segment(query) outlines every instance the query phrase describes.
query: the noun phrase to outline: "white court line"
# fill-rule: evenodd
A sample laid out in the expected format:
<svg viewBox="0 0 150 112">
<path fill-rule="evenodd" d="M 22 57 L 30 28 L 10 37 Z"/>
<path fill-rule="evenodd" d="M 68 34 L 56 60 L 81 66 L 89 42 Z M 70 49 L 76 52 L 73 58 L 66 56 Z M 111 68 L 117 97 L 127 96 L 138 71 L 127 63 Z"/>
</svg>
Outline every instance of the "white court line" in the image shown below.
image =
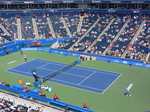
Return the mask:
<svg viewBox="0 0 150 112">
<path fill-rule="evenodd" d="M 87 70 L 87 68 L 95 70 L 99 70 L 100 69 L 96 69 L 87 67 L 77 66 L 73 66 L 78 68 L 79 67 Z M 114 73 L 118 74 L 122 74 L 121 73 L 113 72 L 112 71 L 100 70 L 101 71 Z M 51 62 L 63 64 L 67 65 L 67 64 L 59 62 L 54 61 L 50 61 Z M 42 61 L 43 59 L 38 59 Z M 48 61 L 50 60 L 46 60 L 47 61 Z M 38 60 L 37 59 L 37 61 L 38 61 Z M 45 61 L 45 60 L 44 60 L 44 61 Z"/>
<path fill-rule="evenodd" d="M 9 72 L 13 73 L 12 72 L 20 75 L 27 76 L 22 74 L 20 74 L 23 73 L 28 74 L 28 75 L 33 76 L 30 72 L 25 72 L 14 69 L 8 69 L 13 71 L 6 71 Z M 45 74 L 45 76 L 41 75 L 39 76 L 42 78 L 46 76 Z M 15 71 L 20 72 L 22 73 L 16 73 Z"/>
<path fill-rule="evenodd" d="M 54 63 L 61 66 L 66 65 L 68 64 L 58 62 L 46 60 L 41 61 L 43 60 L 41 59 L 36 59 L 38 60 L 34 60 L 40 62 L 47 61 L 47 63 Z"/>
<path fill-rule="evenodd" d="M 101 73 L 110 75 L 114 76 L 118 76 L 117 77 L 106 89 L 101 93 L 103 94 L 115 81 L 123 74 L 119 75 L 115 75 L 113 71 L 112 73 L 110 72 L 109 74 L 107 70 L 106 72 L 101 70 L 96 69 L 97 71 L 97 73 Z M 73 66 L 76 67 L 78 69 L 89 71 L 93 71 L 91 68 L 91 70 L 83 68 L 79 66 L 80 67 L 77 66 Z M 89 76 L 79 83 L 78 82 L 78 86 L 80 84 L 88 78 L 91 76 L 89 74 Z M 56 63 L 51 63 L 55 65 L 63 66 L 64 65 L 58 64 L 57 65 L 57 61 Z M 92 75 L 95 73 L 91 74 Z M 49 64 L 51 64 L 50 62 Z M 67 65 L 66 63 L 65 65 Z M 117 74 L 119 74 L 118 72 Z M 96 72 L 96 71 L 95 70 L 95 72 Z M 65 72 L 64 71 L 64 73 L 65 73 Z"/>
<path fill-rule="evenodd" d="M 83 70 L 88 71 L 94 72 L 94 70 L 98 70 L 97 71 L 97 73 L 101 73 L 110 75 L 115 76 L 120 76 L 118 75 L 114 75 L 117 74 L 121 74 L 119 73 L 111 72 L 113 73 L 109 72 L 111 73 L 106 73 L 110 71 L 105 71 L 97 69 L 90 68 L 91 70 L 90 70 L 85 67 L 75 66 L 71 67 L 74 68 L 72 67 Z M 53 63 L 52 61 L 52 64 L 61 66 L 65 67 L 63 65 L 59 64 L 56 63 L 58 62 Z M 49 64 L 51 64 L 50 62 Z M 67 65 L 66 63 L 65 65 Z M 40 60 L 40 62 L 41 62 L 41 61 Z M 92 69 L 93 69 L 93 70 L 92 70 Z"/>
<path fill-rule="evenodd" d="M 76 85 L 79 85 L 90 77 L 97 72 L 95 70 L 94 72 L 83 80 L 79 83 Z"/>
<path fill-rule="evenodd" d="M 8 69 L 11 70 L 24 73 L 29 74 L 31 74 L 29 72 L 25 72 L 14 69 Z"/>
<path fill-rule="evenodd" d="M 14 72 L 12 73 L 16 73 L 15 72 L 15 71 L 27 74 L 31 76 L 33 75 L 30 73 L 32 71 L 25 72 L 18 70 L 12 68 L 14 68 L 22 65 L 33 61 L 38 61 L 36 59 L 33 59 L 29 61 L 22 64 L 20 64 L 14 67 L 10 68 L 4 71 L 10 72 L 12 71 L 6 71 L 9 70 L 13 70 Z M 33 69 L 37 69 L 45 66 L 51 63 L 48 62 L 39 61 L 37 62 L 40 62 L 47 63 L 39 67 Z M 41 75 L 43 76 L 40 75 L 40 77 L 45 77 L 46 75 L 45 76 Z M 17 73 L 16 74 L 22 75 L 23 74 Z M 50 68 L 50 70 L 51 70 L 51 69 Z"/>
<path fill-rule="evenodd" d="M 115 81 L 116 83 L 116 80 L 123 74 L 119 75 L 108 87 L 101 93 L 103 94 Z"/>
<path fill-rule="evenodd" d="M 87 86 L 79 85 L 75 83 L 72 83 L 70 82 L 57 79 L 53 79 L 52 77 L 52 80 L 54 80 L 67 83 L 75 85 L 84 87 L 93 89 L 97 90 L 104 91 L 104 90 L 91 87 Z M 62 84 L 62 83 L 61 82 L 61 84 Z M 64 85 L 64 84 L 63 83 L 63 85 Z"/>
<path fill-rule="evenodd" d="M 22 65 L 30 62 L 35 60 L 36 62 L 36 59 L 33 59 L 25 63 L 17 65 L 17 66 L 10 68 L 4 71 L 10 70 L 14 70 L 20 72 L 29 74 L 31 71 L 25 72 L 14 69 L 14 68 Z M 42 67 L 48 65 L 48 63 L 45 64 L 39 67 Z M 34 69 L 40 68 L 38 67 Z M 44 63 L 44 62 L 43 61 L 43 63 Z"/>
<path fill-rule="evenodd" d="M 79 66 L 75 66 L 76 68 L 85 69 L 90 68 L 87 70 L 96 70 L 104 72 L 108 72 L 117 74 L 121 74 L 119 73 L 109 71 L 105 71 L 103 70 L 97 69 L 86 67 Z"/>
<path fill-rule="evenodd" d="M 99 94 L 100 94 L 102 93 L 96 92 L 89 90 L 82 89 L 78 87 L 75 87 L 63 84 L 59 82 L 55 82 L 51 80 L 50 82 L 49 80 L 49 82 L 62 85 L 68 87 L 74 88 L 77 89 L 88 92 Z"/>
<path fill-rule="evenodd" d="M 8 62 L 8 64 L 12 64 L 12 63 L 16 62 L 16 60 L 12 60 L 14 61 Z"/>
<path fill-rule="evenodd" d="M 100 89 L 97 89 L 97 90 L 100 90 L 104 92 L 98 94 L 103 94 L 122 74 L 110 84 L 112 84 L 107 87 L 104 91 Z M 87 69 L 88 67 L 73 66 L 79 69 L 82 69 L 87 71 L 88 70 L 88 71 L 92 71 L 92 70 Z M 18 66 L 25 64 L 34 60 L 34 61 L 39 61 L 35 59 L 33 59 L 25 63 L 19 65 Z M 50 64 L 49 62 L 53 62 L 53 61 L 48 61 L 48 60 L 45 60 L 48 61 L 48 62 L 45 62 L 41 60 L 40 62 L 47 63 L 47 64 Z M 94 70 L 103 71 L 105 70 L 93 69 L 93 68 L 89 68 Z M 59 62 L 56 62 L 52 64 L 58 65 L 57 63 L 59 63 Z M 88 88 L 87 86 L 84 86 L 82 85 L 83 87 L 87 87 Z M 67 65 L 67 64 L 61 63 L 65 65 Z M 94 93 L 98 93 L 98 92 L 94 92 Z M 106 72 L 109 72 L 109 71 L 106 71 Z M 115 73 L 115 72 L 112 72 L 112 73 Z M 66 83 L 69 83 L 69 82 L 66 82 Z M 89 91 L 89 90 L 86 90 L 86 91 Z M 61 66 L 63 66 L 62 64 Z M 16 68 L 17 66 L 15 66 Z M 13 69 L 14 67 L 12 67 Z M 118 72 L 117 74 L 119 74 Z M 91 92 L 93 92 L 92 90 Z M 68 86 L 71 87 L 71 86 Z M 94 88 L 91 88 L 94 89 Z M 83 90 L 83 89 L 80 89 Z M 46 66 L 44 65 L 44 66 Z M 10 69 L 10 68 L 8 70 Z M 43 66 L 43 65 L 42 65 Z M 5 70 L 6 71 L 6 70 Z M 99 72 L 100 73 L 100 72 Z M 105 73 L 105 72 L 104 72 Z M 20 74 L 19 74 L 20 75 Z M 111 74 L 112 75 L 112 74 Z M 60 83 L 61 84 L 61 83 Z M 64 85 L 64 84 L 63 84 Z M 77 84 L 76 84 L 77 85 Z M 66 86 L 66 85 L 65 85 Z M 80 85 L 81 86 L 81 85 Z M 90 88 L 90 87 L 89 87 Z M 95 88 L 96 89 L 96 88 Z"/>
<path fill-rule="evenodd" d="M 17 67 L 21 65 L 23 65 L 30 62 L 31 61 L 36 60 L 34 59 L 31 60 L 27 62 L 25 62 L 14 67 L 8 68 L 10 69 L 4 70 L 6 71 L 13 68 Z"/>
<path fill-rule="evenodd" d="M 62 73 L 66 74 L 79 77 L 86 78 L 86 77 L 74 74 L 65 72 Z M 58 71 L 56 70 L 48 69 L 44 68 L 39 68 L 42 69 L 52 71 Z M 60 72 L 60 74 L 61 74 L 61 73 Z"/>
<path fill-rule="evenodd" d="M 46 64 L 40 66 L 36 68 L 33 69 L 37 69 L 45 66 L 49 64 L 50 63 L 46 63 Z M 30 72 L 31 72 L 31 71 L 30 70 Z"/>
</svg>

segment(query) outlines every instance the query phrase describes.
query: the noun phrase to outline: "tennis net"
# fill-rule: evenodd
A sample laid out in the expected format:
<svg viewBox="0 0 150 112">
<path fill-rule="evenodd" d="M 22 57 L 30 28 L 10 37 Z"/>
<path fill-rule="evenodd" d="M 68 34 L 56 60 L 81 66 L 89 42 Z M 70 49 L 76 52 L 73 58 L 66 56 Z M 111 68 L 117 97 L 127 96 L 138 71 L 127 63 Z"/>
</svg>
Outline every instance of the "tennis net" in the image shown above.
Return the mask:
<svg viewBox="0 0 150 112">
<path fill-rule="evenodd" d="M 77 64 L 75 60 L 74 62 L 73 62 L 66 66 L 50 74 L 49 74 L 43 78 L 43 82 L 44 82 L 57 75 L 61 73 L 70 68 L 76 64 Z"/>
</svg>

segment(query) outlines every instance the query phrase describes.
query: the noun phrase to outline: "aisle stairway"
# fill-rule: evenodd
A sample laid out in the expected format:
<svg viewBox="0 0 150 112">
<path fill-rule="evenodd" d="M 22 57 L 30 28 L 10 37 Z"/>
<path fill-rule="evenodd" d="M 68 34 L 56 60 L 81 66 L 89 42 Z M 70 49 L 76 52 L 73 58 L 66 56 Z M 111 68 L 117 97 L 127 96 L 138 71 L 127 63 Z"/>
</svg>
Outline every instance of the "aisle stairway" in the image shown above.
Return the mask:
<svg viewBox="0 0 150 112">
<path fill-rule="evenodd" d="M 22 36 L 21 25 L 21 19 L 19 18 L 17 18 L 17 30 L 18 36 L 18 40 L 22 40 Z"/>
<path fill-rule="evenodd" d="M 48 25 L 49 27 L 53 38 L 57 38 L 56 37 L 52 24 L 52 23 L 49 17 L 45 18 L 47 19 Z"/>
<path fill-rule="evenodd" d="M 11 36 L 11 35 L 4 27 L 0 22 L 0 27 L 7 36 Z"/>
<path fill-rule="evenodd" d="M 35 36 L 35 39 L 40 39 L 39 36 L 37 27 L 35 18 L 32 18 L 33 27 Z"/>
<path fill-rule="evenodd" d="M 61 19 L 63 23 L 68 35 L 70 36 L 68 37 L 73 37 L 68 27 L 64 18 L 62 16 Z"/>
<path fill-rule="evenodd" d="M 81 29 L 84 16 L 80 16 L 79 23 L 77 29 L 77 33 L 79 33 Z"/>
</svg>

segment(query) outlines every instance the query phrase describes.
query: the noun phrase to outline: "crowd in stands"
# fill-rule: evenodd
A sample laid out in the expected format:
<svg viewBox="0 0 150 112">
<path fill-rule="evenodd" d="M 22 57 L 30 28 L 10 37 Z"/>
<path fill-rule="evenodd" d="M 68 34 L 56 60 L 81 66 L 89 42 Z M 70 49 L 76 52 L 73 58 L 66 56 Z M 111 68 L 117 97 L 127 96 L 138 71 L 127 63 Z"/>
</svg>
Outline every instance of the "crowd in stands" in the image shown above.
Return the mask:
<svg viewBox="0 0 150 112">
<path fill-rule="evenodd" d="M 133 38 L 137 30 L 138 29 L 141 22 L 140 20 L 139 22 L 139 18 L 140 17 L 136 16 L 132 18 L 131 18 L 130 22 L 129 22 L 121 34 L 115 42 L 113 42 L 113 46 L 107 51 L 106 55 L 117 57 L 120 57 L 125 51 L 128 45 Z"/>
<path fill-rule="evenodd" d="M 145 21 L 146 19 L 146 21 L 143 26 L 143 27 L 140 31 L 133 45 L 128 46 L 128 52 L 126 56 L 126 58 L 128 58 L 132 59 L 145 61 L 146 58 L 149 51 L 150 46 L 148 45 L 150 45 L 149 38 L 150 34 L 150 30 L 149 26 L 150 24 L 150 20 L 149 16 L 144 16 L 142 17 Z"/>
<path fill-rule="evenodd" d="M 147 20 L 144 24 L 144 25 L 139 34 L 135 42 L 135 43 L 139 43 L 137 44 L 145 47 L 150 48 L 150 16 L 143 16 L 143 18 Z"/>
<path fill-rule="evenodd" d="M 79 22 L 80 24 L 80 14 L 76 12 L 64 12 L 62 13 L 58 13 L 48 14 L 50 13 L 45 14 L 41 13 L 33 14 L 22 14 L 18 15 L 12 14 L 4 14 L 1 18 L 1 23 L 11 36 L 8 36 L 8 34 L 2 30 L 0 30 L 1 35 L 0 36 L 0 43 L 1 43 L 18 39 L 17 28 L 17 19 L 20 18 L 21 20 L 22 39 L 35 39 L 35 34 L 33 25 L 32 20 L 34 18 L 36 22 L 38 32 L 40 39 L 43 39 L 54 38 L 48 24 L 47 18 L 50 18 L 54 31 L 56 38 L 62 38 L 69 37 L 69 33 L 66 28 L 61 19 L 61 17 L 63 17 L 71 34 L 74 39 L 72 40 L 68 40 L 64 42 L 59 44 L 56 48 L 61 49 L 73 51 L 82 52 L 86 51 L 87 53 L 98 54 L 103 54 L 103 53 L 107 48 L 107 50 L 104 55 L 116 57 L 121 57 L 124 52 L 128 52 L 127 53 L 124 58 L 128 58 L 138 60 L 145 60 L 145 59 L 148 53 L 147 50 L 150 46 L 149 38 L 150 32 L 149 24 L 150 26 L 150 19 L 149 15 L 141 15 L 117 14 L 95 13 L 97 12 L 84 13 L 82 22 L 81 29 L 77 33 Z M 147 20 L 142 28 L 135 40 L 134 43 L 130 44 L 138 30 L 143 20 Z M 120 29 L 122 28 L 125 23 L 127 24 L 121 33 L 120 33 Z M 108 25 L 113 18 L 114 20 L 110 26 L 108 26 Z M 99 19 L 101 19 L 94 25 L 96 26 L 91 26 Z M 117 38 L 116 36 L 119 32 L 120 34 Z M 131 20 L 127 23 L 128 18 L 129 19 Z M 144 46 L 146 49 L 143 49 Z M 105 32 L 102 31 L 105 30 Z M 71 46 L 74 45 L 73 47 Z"/>
<path fill-rule="evenodd" d="M 0 111 L 3 112 L 43 112 L 43 110 L 39 107 L 38 107 L 35 109 L 34 109 L 30 106 L 28 107 L 20 104 L 16 105 L 15 104 L 15 103 L 9 100 L 3 99 L 5 98 L 0 98 Z"/>
<path fill-rule="evenodd" d="M 101 54 L 102 54 L 102 53 L 109 45 L 113 40 L 117 34 L 118 33 L 125 22 L 126 21 L 126 17 L 118 17 L 120 16 L 116 17 L 116 18 L 112 24 L 110 25 L 108 29 L 106 29 L 106 31 L 100 36 L 102 37 L 97 38 L 97 41 L 94 45 L 94 46 L 89 49 L 88 48 L 88 53 Z"/>
<path fill-rule="evenodd" d="M 42 112 L 44 111 L 40 108 L 42 107 L 38 107 L 35 109 L 36 108 L 31 108 L 31 106 L 28 107 L 24 105 L 18 104 L 20 105 L 15 105 L 14 99 L 13 101 L 10 101 L 11 99 L 6 100 L 4 97 L 2 98 L 0 98 L 0 112 Z M 28 92 L 31 90 L 26 87 L 29 86 L 30 86 L 32 85 L 28 82 L 27 86 L 21 78 L 20 80 L 19 78 L 19 84 L 25 86 L 21 89 L 23 90 L 21 91 Z M 40 91 L 38 95 L 44 97 L 46 97 L 46 94 L 43 94 L 43 92 L 41 92 L 48 89 L 45 89 L 46 86 L 46 88 L 50 86 L 47 86 L 41 85 L 40 84 L 39 89 L 43 90 L 42 91 Z M 69 112 L 70 110 L 69 105 L 66 105 L 64 108 L 64 112 Z M 57 96 L 59 95 L 54 94 L 53 96 L 53 100 L 60 101 L 59 97 Z M 1 81 L 0 84 L 10 87 L 11 87 L 7 82 L 6 84 L 6 81 L 2 83 Z M 88 109 L 89 109 L 89 108 L 85 102 L 83 105 L 83 108 Z M 42 88 L 43 86 L 45 88 L 44 89 Z"/>
<path fill-rule="evenodd" d="M 88 48 L 87 52 L 90 53 L 97 54 L 101 54 L 106 50 L 105 56 L 106 55 L 116 57 L 121 57 L 124 52 L 127 52 L 125 58 L 129 58 L 132 59 L 145 61 L 146 56 L 147 57 L 148 52 L 149 51 L 142 48 L 144 47 L 149 50 L 150 45 L 149 41 L 150 35 L 150 27 L 149 29 L 150 21 L 150 17 L 145 15 L 119 15 L 109 15 L 107 14 L 103 16 L 103 15 L 90 14 L 86 14 L 85 18 L 84 16 L 85 22 L 87 19 L 87 24 L 83 24 L 84 20 L 83 21 L 80 33 L 76 35 L 80 38 L 75 38 L 71 40 L 68 40 L 59 44 L 57 47 L 59 49 L 63 49 L 67 50 L 70 49 L 70 51 L 75 51 L 84 52 Z M 101 18 L 101 19 L 85 37 L 81 39 L 81 37 L 94 23 L 100 16 Z M 115 18 L 114 22 L 109 26 L 103 34 L 99 37 L 99 35 L 104 29 L 108 24 L 112 18 Z M 143 20 L 147 20 L 144 24 L 137 37 L 134 37 L 138 30 Z M 90 16 L 91 17 L 95 17 L 94 21 L 93 22 L 89 21 Z M 122 28 L 125 23 L 127 24 L 123 30 L 122 32 L 119 32 L 121 28 Z M 95 44 L 89 48 L 89 47 L 93 42 L 94 40 Z M 137 40 L 132 43 L 131 45 L 130 43 L 133 39 Z M 119 33 L 121 34 L 117 37 L 115 36 Z M 85 26 L 89 27 L 85 30 Z M 68 17 L 66 21 L 69 22 Z M 80 39 L 79 43 L 76 42 Z M 130 19 L 128 23 L 127 20 Z M 117 39 L 114 41 L 112 40 Z M 71 46 L 74 45 L 73 47 Z"/>
<path fill-rule="evenodd" d="M 42 108 L 41 110 L 41 107 L 37 107 L 35 110 L 35 106 L 33 109 L 31 106 L 27 107 L 26 105 L 18 104 L 16 105 L 14 100 L 12 101 L 11 102 L 9 98 L 7 101 L 4 97 L 2 98 L 0 98 L 0 112 L 44 112 Z M 24 86 L 22 89 L 22 91 L 28 92 L 31 90 L 26 87 L 28 86 L 32 86 L 27 84 L 25 84 L 22 79 L 19 79 L 19 84 Z M 45 96 L 47 95 L 42 93 L 43 90 L 46 90 L 48 89 L 45 89 L 45 87 L 48 87 L 50 86 L 45 86 L 43 85 L 38 88 L 42 90 L 41 92 L 40 90 L 40 93 L 38 95 L 43 97 L 47 97 Z M 69 105 L 66 105 L 64 108 L 64 112 L 69 112 L 70 110 Z M 55 94 L 54 93 L 53 100 L 60 101 L 59 97 Z M 0 84 L 2 84 L 9 87 L 11 86 L 5 81 L 5 82 L 2 83 L 1 81 Z M 86 103 L 84 103 L 83 106 L 83 108 L 88 109 L 89 109 Z M 44 88 L 44 89 L 40 88 L 43 87 L 44 87 Z"/>
<path fill-rule="evenodd" d="M 39 107 L 35 108 L 37 109 L 31 108 L 31 106 L 28 107 L 20 104 L 19 105 L 15 105 L 15 102 L 13 102 L 9 100 L 3 99 L 5 98 L 0 98 L 0 112 L 43 112 L 43 110 Z M 22 91 L 29 92 L 30 90 L 25 86 L 31 86 L 31 85 L 28 81 L 28 83 L 22 81 L 24 80 L 19 79 L 19 84 L 24 85 L 24 88 L 23 86 Z M 0 84 L 10 87 L 10 84 L 6 83 L 6 81 L 2 83 L 1 81 Z M 41 96 L 47 97 L 45 95 L 45 93 L 44 95 L 41 91 L 39 94 Z"/>
</svg>

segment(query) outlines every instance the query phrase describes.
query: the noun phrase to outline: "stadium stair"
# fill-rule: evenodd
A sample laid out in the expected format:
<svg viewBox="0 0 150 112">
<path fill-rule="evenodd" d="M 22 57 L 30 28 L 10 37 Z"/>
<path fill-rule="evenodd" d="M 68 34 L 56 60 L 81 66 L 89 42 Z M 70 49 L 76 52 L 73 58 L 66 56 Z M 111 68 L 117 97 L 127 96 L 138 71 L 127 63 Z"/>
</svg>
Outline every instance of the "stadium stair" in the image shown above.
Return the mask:
<svg viewBox="0 0 150 112">
<path fill-rule="evenodd" d="M 20 18 L 17 18 L 17 30 L 18 36 L 18 40 L 22 40 L 22 35 L 21 26 L 21 22 Z"/>
<path fill-rule="evenodd" d="M 34 31 L 35 35 L 35 39 L 39 39 L 39 36 L 37 27 L 35 18 L 32 18 L 32 20 Z"/>
<path fill-rule="evenodd" d="M 11 36 L 11 35 L 4 27 L 0 22 L 0 28 L 4 31 L 7 36 Z"/>
<path fill-rule="evenodd" d="M 83 36 L 76 41 L 68 50 L 69 50 L 75 46 L 76 44 L 77 43 L 85 37 L 91 30 L 100 20 L 102 18 L 98 18 L 94 24 L 86 31 L 88 32 L 85 32 Z"/>
<path fill-rule="evenodd" d="M 62 16 L 61 19 L 66 29 L 67 33 L 69 36 L 69 37 L 73 37 L 68 27 L 64 18 Z"/>
<path fill-rule="evenodd" d="M 150 54 L 150 51 L 147 55 L 146 59 L 145 60 L 146 64 L 149 60 Z"/>
<path fill-rule="evenodd" d="M 92 41 L 94 42 L 83 52 L 86 53 L 87 53 L 88 48 L 89 49 L 97 42 L 98 38 L 102 38 L 101 37 L 110 26 L 113 22 L 114 22 L 115 18 L 113 18 L 106 27 L 99 35 L 95 40 L 96 41 Z"/>
<path fill-rule="evenodd" d="M 53 45 L 50 46 L 50 48 L 56 48 L 59 44 L 57 40 Z"/>
<path fill-rule="evenodd" d="M 134 42 L 139 34 L 139 33 L 144 25 L 146 21 L 147 20 L 143 20 L 138 29 L 130 43 L 132 46 Z M 125 57 L 128 52 L 128 46 L 127 48 L 122 55 L 121 58 L 125 58 Z"/>
<path fill-rule="evenodd" d="M 79 23 L 77 29 L 77 33 L 79 33 L 81 29 L 82 24 L 84 16 L 80 16 Z"/>
<path fill-rule="evenodd" d="M 53 28 L 52 23 L 49 17 L 45 18 L 47 19 L 48 25 L 52 34 L 52 37 L 55 38 L 56 38 L 56 36 Z"/>
</svg>

